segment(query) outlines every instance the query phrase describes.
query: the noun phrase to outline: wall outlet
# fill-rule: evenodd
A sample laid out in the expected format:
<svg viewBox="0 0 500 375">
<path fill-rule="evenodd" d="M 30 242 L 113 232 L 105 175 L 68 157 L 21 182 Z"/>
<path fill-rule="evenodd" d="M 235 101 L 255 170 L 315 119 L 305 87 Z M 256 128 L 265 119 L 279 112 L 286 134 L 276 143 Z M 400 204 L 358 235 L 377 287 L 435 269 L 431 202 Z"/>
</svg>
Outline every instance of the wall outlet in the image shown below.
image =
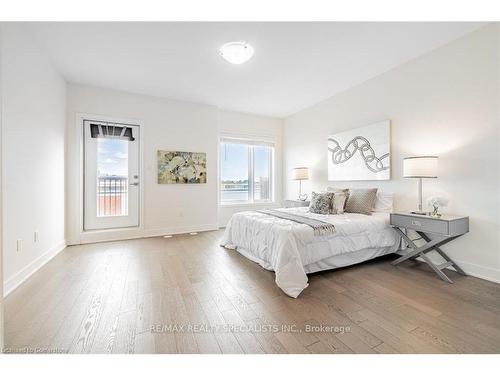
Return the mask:
<svg viewBox="0 0 500 375">
<path fill-rule="evenodd" d="M 22 248 L 22 241 L 23 240 L 19 239 L 17 241 L 17 249 L 16 247 L 17 252 L 20 252 Z"/>
<path fill-rule="evenodd" d="M 34 231 L 34 235 L 33 239 L 35 243 L 39 241 L 39 233 L 38 231 Z"/>
</svg>

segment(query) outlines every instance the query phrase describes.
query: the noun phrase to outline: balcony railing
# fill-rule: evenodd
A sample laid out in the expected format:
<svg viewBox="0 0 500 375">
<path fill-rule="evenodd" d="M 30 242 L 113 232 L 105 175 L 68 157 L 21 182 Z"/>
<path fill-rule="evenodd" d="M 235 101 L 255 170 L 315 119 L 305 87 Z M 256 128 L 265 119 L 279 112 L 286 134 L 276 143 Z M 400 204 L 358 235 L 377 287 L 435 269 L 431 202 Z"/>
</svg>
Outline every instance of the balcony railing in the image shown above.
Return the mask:
<svg viewBox="0 0 500 375">
<path fill-rule="evenodd" d="M 249 187 L 248 182 L 221 182 L 220 188 L 221 192 L 221 201 L 225 202 L 236 201 L 249 201 Z M 260 201 L 271 200 L 271 194 L 269 180 L 270 179 L 261 177 L 255 182 L 254 187 L 254 200 Z"/>
<path fill-rule="evenodd" d="M 112 216 L 123 216 L 128 214 L 128 176 L 99 176 L 97 183 L 97 214 L 99 217 Z"/>
</svg>

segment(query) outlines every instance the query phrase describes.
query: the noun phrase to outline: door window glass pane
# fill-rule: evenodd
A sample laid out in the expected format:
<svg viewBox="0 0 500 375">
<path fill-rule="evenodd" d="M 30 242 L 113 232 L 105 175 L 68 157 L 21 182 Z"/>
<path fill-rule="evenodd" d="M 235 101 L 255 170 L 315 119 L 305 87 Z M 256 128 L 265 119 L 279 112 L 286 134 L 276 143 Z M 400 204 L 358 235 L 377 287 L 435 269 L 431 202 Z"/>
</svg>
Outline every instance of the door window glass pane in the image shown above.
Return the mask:
<svg viewBox="0 0 500 375">
<path fill-rule="evenodd" d="M 128 152 L 129 142 L 125 140 L 110 138 L 97 138 L 97 215 L 98 217 L 109 216 L 117 216 L 128 215 Z"/>
</svg>

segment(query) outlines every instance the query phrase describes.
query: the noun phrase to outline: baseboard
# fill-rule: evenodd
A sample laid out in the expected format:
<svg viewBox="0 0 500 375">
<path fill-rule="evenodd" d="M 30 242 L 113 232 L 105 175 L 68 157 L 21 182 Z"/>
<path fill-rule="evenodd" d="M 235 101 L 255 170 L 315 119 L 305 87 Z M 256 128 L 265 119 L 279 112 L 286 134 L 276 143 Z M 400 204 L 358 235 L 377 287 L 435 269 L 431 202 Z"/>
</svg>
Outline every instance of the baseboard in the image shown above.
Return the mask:
<svg viewBox="0 0 500 375">
<path fill-rule="evenodd" d="M 74 240 L 69 243 L 70 246 L 74 245 L 95 243 L 115 241 L 143 238 L 143 230 L 139 228 L 133 227 L 135 228 L 126 228 L 106 230 L 89 231 L 83 232 L 80 236 L 78 240 L 74 241 Z"/>
<path fill-rule="evenodd" d="M 13 291 L 37 271 L 63 250 L 67 245 L 65 240 L 64 240 L 44 253 L 22 269 L 14 275 L 4 282 L 4 298 L 8 295 Z"/>
<path fill-rule="evenodd" d="M 478 278 L 497 283 L 500 283 L 500 270 L 471 263 L 462 261 L 454 260 L 465 272 L 469 276 L 477 277 Z M 455 271 L 453 267 L 452 266 L 445 268 L 450 270 Z M 421 259 L 417 258 L 418 261 L 425 262 Z"/>
<path fill-rule="evenodd" d="M 176 235 L 195 232 L 202 232 L 206 231 L 217 230 L 218 226 L 215 224 L 207 224 L 192 226 L 185 226 L 151 229 L 127 228 L 129 229 L 115 230 L 91 231 L 83 233 L 80 237 L 80 242 L 72 242 L 68 245 L 73 245 L 104 242 L 127 240 L 162 236 L 167 235 Z"/>
<path fill-rule="evenodd" d="M 472 276 L 493 282 L 500 283 L 500 270 L 471 263 L 455 260 L 455 261 L 468 275 Z M 449 269 L 454 270 L 450 266 Z"/>
<path fill-rule="evenodd" d="M 204 224 L 206 225 L 190 226 L 176 227 L 144 230 L 143 238 L 163 236 L 168 235 L 184 234 L 188 233 L 210 231 L 219 229 L 217 224 Z"/>
</svg>

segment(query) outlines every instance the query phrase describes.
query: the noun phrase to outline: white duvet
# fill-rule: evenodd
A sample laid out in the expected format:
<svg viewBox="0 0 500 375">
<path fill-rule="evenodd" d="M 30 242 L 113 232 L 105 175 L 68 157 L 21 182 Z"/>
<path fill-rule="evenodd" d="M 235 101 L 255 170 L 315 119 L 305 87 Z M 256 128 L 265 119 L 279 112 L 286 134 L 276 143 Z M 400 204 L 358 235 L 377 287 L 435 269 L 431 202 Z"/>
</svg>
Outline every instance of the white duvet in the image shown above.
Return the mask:
<svg viewBox="0 0 500 375">
<path fill-rule="evenodd" d="M 253 211 L 243 212 L 234 214 L 227 225 L 221 245 L 230 249 L 235 249 L 243 255 L 269 270 L 275 271 L 275 282 L 289 296 L 296 297 L 308 286 L 307 269 L 318 268 L 309 266 L 316 264 L 328 264 L 328 259 L 340 255 L 348 255 L 353 253 L 353 259 L 360 259 L 354 255 L 370 249 L 370 254 L 383 254 L 395 251 L 398 244 L 398 238 L 395 232 L 389 225 L 389 213 L 375 213 L 367 215 L 348 213 L 340 215 L 321 215 L 308 212 L 308 207 L 281 209 L 293 213 L 329 222 L 335 225 L 336 233 L 332 235 L 322 236 L 315 236 L 312 228 L 304 224 L 298 223 Z M 360 262 L 354 260 L 348 264 Z M 327 267 L 322 269 L 335 268 L 334 266 Z"/>
</svg>

